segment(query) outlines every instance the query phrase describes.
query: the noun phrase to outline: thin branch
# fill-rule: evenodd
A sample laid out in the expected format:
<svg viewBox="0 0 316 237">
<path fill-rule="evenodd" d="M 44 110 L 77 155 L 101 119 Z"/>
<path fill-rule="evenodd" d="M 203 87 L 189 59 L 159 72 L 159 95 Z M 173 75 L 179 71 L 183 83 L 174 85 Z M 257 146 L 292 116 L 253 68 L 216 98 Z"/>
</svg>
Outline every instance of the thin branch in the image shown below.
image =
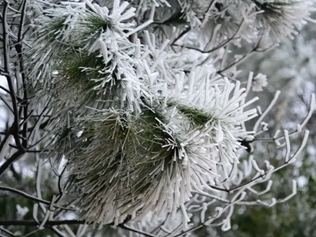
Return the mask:
<svg viewBox="0 0 316 237">
<path fill-rule="evenodd" d="M 5 136 L 1 142 L 0 145 L 0 155 L 1 153 L 1 152 L 6 144 L 9 137 L 10 137 L 11 133 L 10 131 L 11 131 L 13 126 L 12 124 L 10 128 L 5 130 L 4 133 L 5 131 Z"/>
<path fill-rule="evenodd" d="M 189 27 L 181 32 L 170 44 L 171 45 L 175 45 L 176 47 L 175 43 L 183 36 L 191 30 L 191 29 L 190 25 Z"/>
<path fill-rule="evenodd" d="M 13 154 L 10 158 L 6 160 L 2 166 L 0 166 L 0 178 L 3 175 L 7 168 L 9 168 L 10 165 L 15 161 L 21 157 L 25 152 L 24 150 L 19 150 Z"/>
<path fill-rule="evenodd" d="M 18 34 L 18 39 L 17 39 L 19 43 L 15 45 L 15 48 L 18 54 L 20 71 L 22 79 L 23 89 L 23 94 L 24 92 L 23 99 L 24 103 L 25 101 L 25 106 L 21 107 L 23 108 L 24 115 L 23 132 L 23 135 L 22 144 L 25 149 L 27 146 L 27 135 L 28 125 L 26 121 L 27 121 L 28 111 L 28 97 L 26 85 L 26 78 L 24 70 L 24 61 L 22 52 L 23 48 L 22 43 L 22 37 L 24 22 L 25 18 L 26 0 L 24 0 L 22 3 L 21 17 Z M 32 114 L 32 112 L 29 113 Z"/>
<path fill-rule="evenodd" d="M 0 186 L 0 190 L 2 190 L 12 192 L 18 194 L 31 200 L 35 201 L 48 205 L 50 205 L 50 202 L 46 200 L 41 199 L 34 196 L 28 194 L 24 192 L 23 191 L 8 187 L 2 186 Z"/>
<path fill-rule="evenodd" d="M 49 201 L 42 199 L 38 198 L 20 190 L 15 189 L 10 187 L 2 186 L 0 184 L 0 190 L 2 190 L 12 192 L 20 195 L 34 201 L 48 205 L 50 205 L 52 204 L 51 201 Z M 53 203 L 53 207 L 55 207 L 63 210 L 74 211 L 74 210 L 70 208 L 64 207 L 54 204 Z"/>
<path fill-rule="evenodd" d="M 0 234 L 1 232 L 1 231 L 11 236 L 15 237 L 16 235 L 8 230 L 2 227 L 0 227 Z"/>
<path fill-rule="evenodd" d="M 220 74 L 226 71 L 232 67 L 238 65 L 246 59 L 251 56 L 255 53 L 262 52 L 270 51 L 271 50 L 277 46 L 278 46 L 278 43 L 276 43 L 268 47 L 263 49 L 259 49 L 259 46 L 262 39 L 262 35 L 256 44 L 253 48 L 253 49 L 249 51 L 249 52 L 242 56 L 242 57 L 231 64 L 229 65 L 225 68 L 218 71 L 216 72 L 219 74 Z"/>
<path fill-rule="evenodd" d="M 6 16 L 7 16 L 8 5 L 9 5 L 7 1 L 4 1 L 4 5 L 2 14 L 3 16 L 2 26 L 3 28 L 3 36 L 4 34 L 3 41 L 3 48 L 4 60 L 3 65 L 4 63 L 4 69 L 7 74 L 5 77 L 6 77 L 12 101 L 12 103 L 14 114 L 14 132 L 12 135 L 14 136 L 17 146 L 23 151 L 24 149 L 22 145 L 18 136 L 19 128 L 19 116 L 16 95 L 13 84 L 12 79 L 10 72 L 9 47 L 9 43 L 8 32 Z M 0 174 L 1 176 L 1 171 Z"/>
<path fill-rule="evenodd" d="M 18 226 L 37 226 L 39 225 L 36 221 L 32 220 L 0 220 L 0 226 L 11 226 L 9 225 Z M 51 221 L 47 221 L 44 226 L 47 227 L 63 225 L 76 225 L 85 224 L 85 221 L 79 220 L 53 220 Z"/>
<path fill-rule="evenodd" d="M 14 167 L 14 165 L 13 163 L 10 167 L 10 171 L 13 173 L 13 177 L 19 182 L 23 181 L 22 180 L 21 174 L 16 171 Z"/>
<path fill-rule="evenodd" d="M 11 107 L 5 99 L 0 95 L 0 100 L 2 100 L 5 105 L 10 111 L 11 112 L 14 114 L 14 112 Z"/>
<path fill-rule="evenodd" d="M 128 230 L 133 232 L 136 233 L 143 235 L 147 237 L 154 237 L 156 236 L 149 233 L 148 233 L 132 228 L 133 227 L 129 227 L 123 224 L 119 224 L 118 227 L 120 227 L 120 228 Z M 1 221 L 0 224 L 1 226 Z"/>
<path fill-rule="evenodd" d="M 47 125 L 49 121 L 49 119 L 46 121 L 40 124 L 39 125 L 40 120 L 44 118 L 45 117 L 47 117 L 44 114 L 47 109 L 48 109 L 48 105 L 47 107 L 46 105 L 36 120 L 34 124 L 30 130 L 29 129 L 29 134 L 28 138 L 29 140 L 34 131 L 37 127 L 38 125 L 40 129 L 44 129 Z"/>
<path fill-rule="evenodd" d="M 203 227 L 205 225 L 197 225 L 199 226 L 193 227 L 187 230 L 182 232 L 179 234 L 174 236 L 174 237 L 178 237 L 183 236 L 188 233 L 191 232 L 192 232 Z"/>
</svg>

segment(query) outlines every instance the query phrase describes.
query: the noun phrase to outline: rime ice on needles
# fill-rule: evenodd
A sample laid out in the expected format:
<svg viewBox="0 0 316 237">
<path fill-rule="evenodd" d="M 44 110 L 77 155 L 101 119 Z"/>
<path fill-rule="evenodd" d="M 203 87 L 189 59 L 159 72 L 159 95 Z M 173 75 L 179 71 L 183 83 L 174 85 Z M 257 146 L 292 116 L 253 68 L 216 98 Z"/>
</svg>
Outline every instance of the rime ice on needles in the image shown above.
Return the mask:
<svg viewBox="0 0 316 237">
<path fill-rule="evenodd" d="M 288 36 L 293 37 L 293 34 L 297 34 L 296 28 L 299 31 L 303 25 L 307 23 L 307 21 L 313 21 L 310 17 L 311 13 L 316 10 L 313 6 L 313 1 L 305 0 L 286 0 L 288 1 L 280 0 L 259 0 L 254 2 L 256 6 L 256 10 L 260 12 L 257 16 L 259 22 L 259 26 L 266 30 L 271 31 L 274 36 L 278 39 L 282 39 L 284 36 Z"/>
<path fill-rule="evenodd" d="M 169 95 L 150 101 L 146 101 L 141 113 L 136 115 L 127 111 L 109 109 L 100 111 L 80 119 L 78 128 L 83 130 L 81 137 L 76 142 L 75 149 L 69 151 L 66 155 L 72 168 L 71 172 L 75 186 L 79 188 L 81 217 L 89 222 L 105 224 L 113 221 L 117 224 L 123 222 L 129 215 L 134 220 L 140 220 L 149 213 L 157 217 L 169 212 L 172 219 L 180 209 L 184 224 L 191 221 L 184 205 L 189 200 L 193 191 L 202 193 L 211 189 L 208 184 L 214 184 L 223 171 L 228 172 L 234 164 L 238 162 L 237 150 L 240 146 L 238 139 L 250 134 L 240 126 L 246 121 L 257 115 L 255 110 L 244 110 L 244 108 L 255 100 L 245 103 L 245 89 L 240 89 L 238 83 L 234 85 L 226 80 L 212 80 L 213 74 L 208 73 L 206 68 L 199 68 L 187 78 L 182 77 L 183 83 L 176 84 L 174 89 L 167 90 Z M 194 73 L 200 71 L 199 75 Z"/>
<path fill-rule="evenodd" d="M 141 83 L 136 74 L 135 69 L 140 68 L 142 63 L 140 59 L 135 56 L 136 52 L 140 50 L 140 45 L 136 45 L 129 40 L 126 32 L 133 30 L 135 25 L 132 20 L 126 21 L 135 15 L 135 9 L 128 6 L 128 2 L 119 3 L 119 1 L 114 1 L 112 10 L 93 4 L 88 0 L 82 3 L 74 3 L 66 2 L 55 8 L 50 8 L 47 12 L 39 21 L 39 26 L 36 32 L 38 35 L 36 42 L 37 46 L 31 52 L 32 61 L 35 65 L 33 72 L 36 73 L 41 72 L 38 76 L 46 78 L 43 83 L 46 87 L 53 88 L 51 94 L 65 97 L 62 101 L 69 101 L 74 100 L 79 101 L 78 104 L 92 106 L 91 101 L 103 100 L 108 102 L 107 106 L 124 107 L 134 110 L 139 111 L 140 107 L 137 101 L 140 96 Z M 58 72 L 53 81 L 53 87 L 51 84 L 52 71 Z M 49 65 L 50 71 L 46 70 L 47 65 Z"/>
<path fill-rule="evenodd" d="M 302 27 L 307 21 L 315 21 L 309 16 L 316 10 L 313 6 L 313 1 L 307 0 L 243 0 L 245 1 L 233 0 L 202 1 L 194 0 L 180 0 L 179 3 L 188 21 L 194 26 L 204 26 L 211 27 L 215 34 L 217 30 L 223 34 L 221 39 L 225 39 L 225 37 L 231 37 L 235 32 L 239 31 L 239 37 L 245 38 L 249 42 L 256 38 L 253 36 L 258 36 L 263 32 L 268 33 L 279 41 L 286 36 L 293 37 Z M 218 29 L 216 28 L 218 24 L 222 26 Z"/>
<path fill-rule="evenodd" d="M 62 132 L 72 132 L 74 136 L 64 135 L 55 129 L 57 140 L 54 148 L 67 158 L 70 168 L 69 179 L 79 200 L 78 205 L 81 219 L 97 224 L 122 223 L 127 219 L 140 220 L 149 214 L 154 218 L 169 214 L 171 219 L 181 213 L 184 228 L 190 220 L 185 204 L 192 197 L 192 193 L 206 194 L 214 192 L 211 186 L 222 185 L 224 180 L 231 182 L 230 173 L 239 161 L 237 150 L 241 147 L 239 140 L 253 135 L 251 131 L 246 131 L 244 123 L 256 116 L 256 110 L 246 107 L 258 98 L 246 101 L 246 90 L 240 87 L 240 82 L 230 83 L 228 79 L 219 77 L 212 60 L 188 59 L 185 48 L 180 49 L 175 47 L 171 53 L 168 40 L 158 40 L 146 31 L 137 32 L 138 36 L 133 34 L 140 29 L 133 16 L 138 13 L 125 2 L 113 1 L 110 8 L 102 7 L 87 0 L 80 3 L 65 3 L 49 11 L 40 20 L 41 25 L 37 30 L 38 37 L 31 58 L 35 65 L 33 73 L 42 81 L 54 98 L 53 108 L 60 113 L 56 119 L 59 129 L 62 119 L 66 121 L 67 129 L 61 128 Z M 264 29 L 263 25 L 268 24 L 279 36 L 287 35 L 294 31 L 292 25 L 297 25 L 308 16 L 299 11 L 297 17 L 289 18 L 290 4 L 285 4 L 286 10 L 271 16 L 261 8 L 284 9 L 275 7 L 277 1 L 234 1 L 212 1 L 212 12 L 205 12 L 205 4 L 195 4 L 195 0 L 182 1 L 184 13 L 191 24 L 199 27 L 213 16 L 210 47 L 215 47 L 214 52 L 218 50 L 216 58 L 223 66 L 232 41 L 242 38 L 250 42 L 259 35 L 258 31 Z M 265 74 L 258 74 L 253 80 L 253 90 L 260 91 L 267 83 Z M 277 17 L 292 19 L 289 24 L 272 19 Z M 143 0 L 138 5 L 148 6 L 155 1 Z M 59 73 L 50 81 L 53 70 Z M 64 142 L 64 137 L 70 137 L 70 143 Z M 140 15 L 145 12 L 138 8 Z M 217 23 L 221 20 L 223 27 Z M 212 53 L 206 57 L 214 57 Z M 203 18 L 207 13 L 211 15 Z"/>
<path fill-rule="evenodd" d="M 214 80 L 214 74 L 210 73 L 209 68 L 203 67 L 192 71 L 190 77 L 186 78 L 186 81 L 181 90 L 178 84 L 175 90 L 170 92 L 170 99 L 174 105 L 178 114 L 179 118 L 173 117 L 170 120 L 170 126 L 175 128 L 181 126 L 182 119 L 191 125 L 185 130 L 177 128 L 182 132 L 178 132 L 183 138 L 190 140 L 190 138 L 184 138 L 191 134 L 195 134 L 195 136 L 201 138 L 205 143 L 204 145 L 200 144 L 200 150 L 204 149 L 201 147 L 209 147 L 207 153 L 211 162 L 215 162 L 217 168 L 211 169 L 214 174 L 220 165 L 226 170 L 229 170 L 234 163 L 239 161 L 236 152 L 240 145 L 237 139 L 251 135 L 242 128 L 242 124 L 256 116 L 256 110 L 252 109 L 244 112 L 243 108 L 247 106 L 259 98 L 255 98 L 246 103 L 245 102 L 246 93 L 244 88 L 239 88 L 239 83 L 235 84 L 229 83 L 227 79 Z M 188 125 L 183 125 L 183 127 L 188 127 Z M 188 143 L 184 141 L 183 144 Z"/>
</svg>

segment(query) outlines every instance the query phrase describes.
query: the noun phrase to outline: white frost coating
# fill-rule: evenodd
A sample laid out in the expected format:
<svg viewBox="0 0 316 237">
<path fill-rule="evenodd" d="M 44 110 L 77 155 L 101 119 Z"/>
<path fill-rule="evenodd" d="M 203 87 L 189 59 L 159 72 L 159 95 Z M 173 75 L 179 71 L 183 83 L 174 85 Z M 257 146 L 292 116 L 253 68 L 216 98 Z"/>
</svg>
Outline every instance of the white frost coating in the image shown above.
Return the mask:
<svg viewBox="0 0 316 237">
<path fill-rule="evenodd" d="M 258 128 L 264 118 L 269 112 L 272 109 L 276 102 L 281 92 L 282 91 L 277 91 L 275 94 L 274 98 L 273 99 L 270 104 L 264 112 L 259 118 L 256 122 L 254 126 L 253 131 L 257 131 Z"/>
<path fill-rule="evenodd" d="M 55 111 L 58 106 L 63 108 L 55 128 L 56 136 L 55 149 L 67 157 L 70 170 L 68 175 L 75 178 L 66 191 L 73 191 L 70 187 L 76 188 L 80 218 L 94 224 L 125 223 L 126 218 L 162 227 L 155 233 L 159 237 L 160 231 L 176 235 L 192 227 L 192 212 L 199 212 L 200 223 L 213 226 L 221 225 L 225 231 L 231 228 L 231 220 L 235 205 L 243 204 L 248 205 L 260 204 L 270 206 L 282 201 L 261 199 L 272 187 L 272 173 L 293 163 L 306 144 L 308 135 L 307 131 L 299 148 L 291 157 L 291 141 L 293 133 L 285 131 L 282 137 L 278 132 L 269 140 L 286 147 L 283 165 L 275 168 L 265 159 L 261 164 L 255 154 L 241 157 L 242 142 L 255 146 L 266 139 L 262 137 L 268 129 L 268 123 L 262 121 L 275 105 L 280 92 L 276 92 L 274 99 L 268 107 L 257 120 L 252 131 L 248 131 L 245 123 L 257 116 L 257 110 L 251 108 L 258 97 L 246 99 L 250 90 L 258 91 L 267 85 L 266 76 L 260 73 L 255 76 L 249 72 L 246 90 L 238 80 L 239 64 L 253 53 L 267 50 L 261 40 L 262 33 L 273 34 L 278 39 L 295 33 L 293 26 L 300 27 L 309 16 L 309 5 L 293 4 L 298 2 L 292 1 L 286 5 L 281 15 L 271 15 L 262 8 L 267 4 L 273 11 L 280 2 L 258 1 L 258 4 L 248 4 L 244 1 L 215 1 L 206 13 L 204 1 L 186 0 L 170 2 L 171 10 L 178 8 L 190 25 L 198 26 L 203 25 L 202 33 L 208 30 L 213 34 L 203 43 L 190 41 L 189 33 L 181 39 L 177 38 L 180 31 L 174 24 L 171 30 L 166 26 L 154 32 L 151 24 L 155 20 L 155 13 L 167 11 L 161 1 L 142 0 L 132 8 L 127 2 L 113 1 L 111 7 L 102 7 L 87 0 L 80 3 L 64 3 L 56 9 L 49 9 L 38 29 L 40 37 L 35 40 L 39 48 L 34 50 L 35 71 L 41 71 L 36 78 L 45 78 L 44 87 L 50 87 L 52 80 L 57 89 L 48 92 L 57 97 Z M 242 42 L 254 43 L 255 47 L 245 55 L 240 55 L 230 64 L 231 46 L 240 46 Z M 63 122 L 81 136 L 74 137 L 69 146 L 62 138 Z M 312 95 L 308 114 L 295 133 L 302 132 L 312 113 L 315 99 Z M 46 215 L 40 226 L 44 226 L 51 216 L 50 210 L 43 210 Z M 46 29 L 55 22 L 60 19 L 60 29 Z M 267 25 L 269 17 L 276 18 L 277 25 L 271 26 Z M 293 185 L 293 193 L 283 199 L 290 199 L 297 191 Z M 59 56 L 62 51 L 68 60 L 61 60 Z M 251 192 L 257 195 L 258 200 L 251 200 Z M 258 190 L 259 185 L 266 182 L 266 188 Z M 57 72 L 52 78 L 49 66 Z M 288 15 L 293 9 L 297 10 L 297 15 Z M 166 37 L 169 31 L 174 35 Z M 284 23 L 286 19 L 290 21 L 288 25 Z M 224 6 L 219 7 L 215 2 Z"/>
<path fill-rule="evenodd" d="M 290 143 L 289 134 L 287 130 L 284 130 L 284 134 L 286 149 L 285 162 L 288 162 L 290 158 L 291 148 Z"/>
</svg>

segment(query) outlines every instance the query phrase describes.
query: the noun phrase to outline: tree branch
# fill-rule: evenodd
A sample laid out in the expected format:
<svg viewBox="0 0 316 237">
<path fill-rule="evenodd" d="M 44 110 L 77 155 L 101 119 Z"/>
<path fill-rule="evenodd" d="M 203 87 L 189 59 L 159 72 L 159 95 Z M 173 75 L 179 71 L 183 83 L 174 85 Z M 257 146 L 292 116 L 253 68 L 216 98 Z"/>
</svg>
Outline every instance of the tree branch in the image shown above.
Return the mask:
<svg viewBox="0 0 316 237">
<path fill-rule="evenodd" d="M 23 150 L 19 150 L 15 152 L 10 158 L 6 160 L 2 166 L 0 166 L 0 178 L 3 175 L 7 168 L 9 168 L 12 163 L 23 155 L 26 152 Z"/>
<path fill-rule="evenodd" d="M 13 226 L 38 226 L 39 224 L 34 220 L 0 220 L 0 226 L 8 226 L 12 225 Z M 85 221 L 77 220 L 57 220 L 55 221 L 47 221 L 44 226 L 47 227 L 62 225 L 76 225 L 85 224 Z"/>
<path fill-rule="evenodd" d="M 6 17 L 7 15 L 8 4 L 7 1 L 4 1 L 4 5 L 2 14 L 3 16 L 2 26 L 3 28 L 3 46 L 4 62 L 3 62 L 6 75 L 5 77 L 6 77 L 12 101 L 12 105 L 14 113 L 14 133 L 11 134 L 15 137 L 15 141 L 18 147 L 23 151 L 24 149 L 22 145 L 18 136 L 19 130 L 19 116 L 16 95 L 14 88 L 10 71 L 10 64 L 9 53 L 10 55 L 9 46 L 9 41 Z"/>
<path fill-rule="evenodd" d="M 2 186 L 0 186 L 0 190 L 8 191 L 11 192 L 15 193 L 32 200 L 35 201 L 45 204 L 50 205 L 50 202 L 46 200 L 40 199 L 34 196 L 28 194 L 24 192 L 13 188 Z"/>
</svg>

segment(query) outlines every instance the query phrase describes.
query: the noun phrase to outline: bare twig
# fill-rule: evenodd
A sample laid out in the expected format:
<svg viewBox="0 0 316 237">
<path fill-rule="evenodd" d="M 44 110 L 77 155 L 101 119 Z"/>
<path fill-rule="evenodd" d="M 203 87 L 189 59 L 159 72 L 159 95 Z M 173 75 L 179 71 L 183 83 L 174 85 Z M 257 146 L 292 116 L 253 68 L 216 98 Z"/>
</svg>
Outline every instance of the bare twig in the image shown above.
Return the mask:
<svg viewBox="0 0 316 237">
<path fill-rule="evenodd" d="M 120 228 L 128 230 L 133 232 L 136 233 L 140 234 L 147 237 L 154 237 L 156 236 L 149 233 L 144 232 L 133 228 L 125 225 L 126 224 L 119 224 L 118 227 L 120 227 Z M 1 221 L 0 223 L 1 225 Z"/>
<path fill-rule="evenodd" d="M 2 166 L 0 166 L 0 178 L 3 175 L 7 168 L 9 168 L 11 164 L 22 156 L 25 152 L 24 150 L 19 150 L 17 151 L 8 159 L 4 162 Z"/>
<path fill-rule="evenodd" d="M 9 41 L 8 33 L 7 16 L 8 4 L 6 0 L 4 2 L 4 3 L 2 15 L 3 15 L 2 27 L 3 27 L 3 46 L 4 62 L 3 62 L 5 73 L 6 71 L 6 77 L 9 89 L 12 102 L 13 109 L 14 115 L 14 123 L 13 129 L 14 127 L 14 133 L 12 134 L 14 137 L 17 145 L 23 154 L 24 148 L 22 145 L 18 136 L 19 128 L 19 117 L 18 108 L 15 89 L 14 90 L 13 82 L 10 71 L 10 63 L 9 54 L 10 56 Z M 12 163 L 16 160 L 11 160 Z M 18 158 L 21 156 L 15 156 Z"/>
<path fill-rule="evenodd" d="M 38 226 L 38 224 L 36 221 L 32 220 L 0 220 L 0 226 L 8 226 L 12 225 L 17 226 Z M 64 225 L 74 225 L 85 224 L 85 221 L 77 220 L 55 220 L 51 221 L 47 221 L 44 226 L 47 227 L 57 226 Z"/>
</svg>

